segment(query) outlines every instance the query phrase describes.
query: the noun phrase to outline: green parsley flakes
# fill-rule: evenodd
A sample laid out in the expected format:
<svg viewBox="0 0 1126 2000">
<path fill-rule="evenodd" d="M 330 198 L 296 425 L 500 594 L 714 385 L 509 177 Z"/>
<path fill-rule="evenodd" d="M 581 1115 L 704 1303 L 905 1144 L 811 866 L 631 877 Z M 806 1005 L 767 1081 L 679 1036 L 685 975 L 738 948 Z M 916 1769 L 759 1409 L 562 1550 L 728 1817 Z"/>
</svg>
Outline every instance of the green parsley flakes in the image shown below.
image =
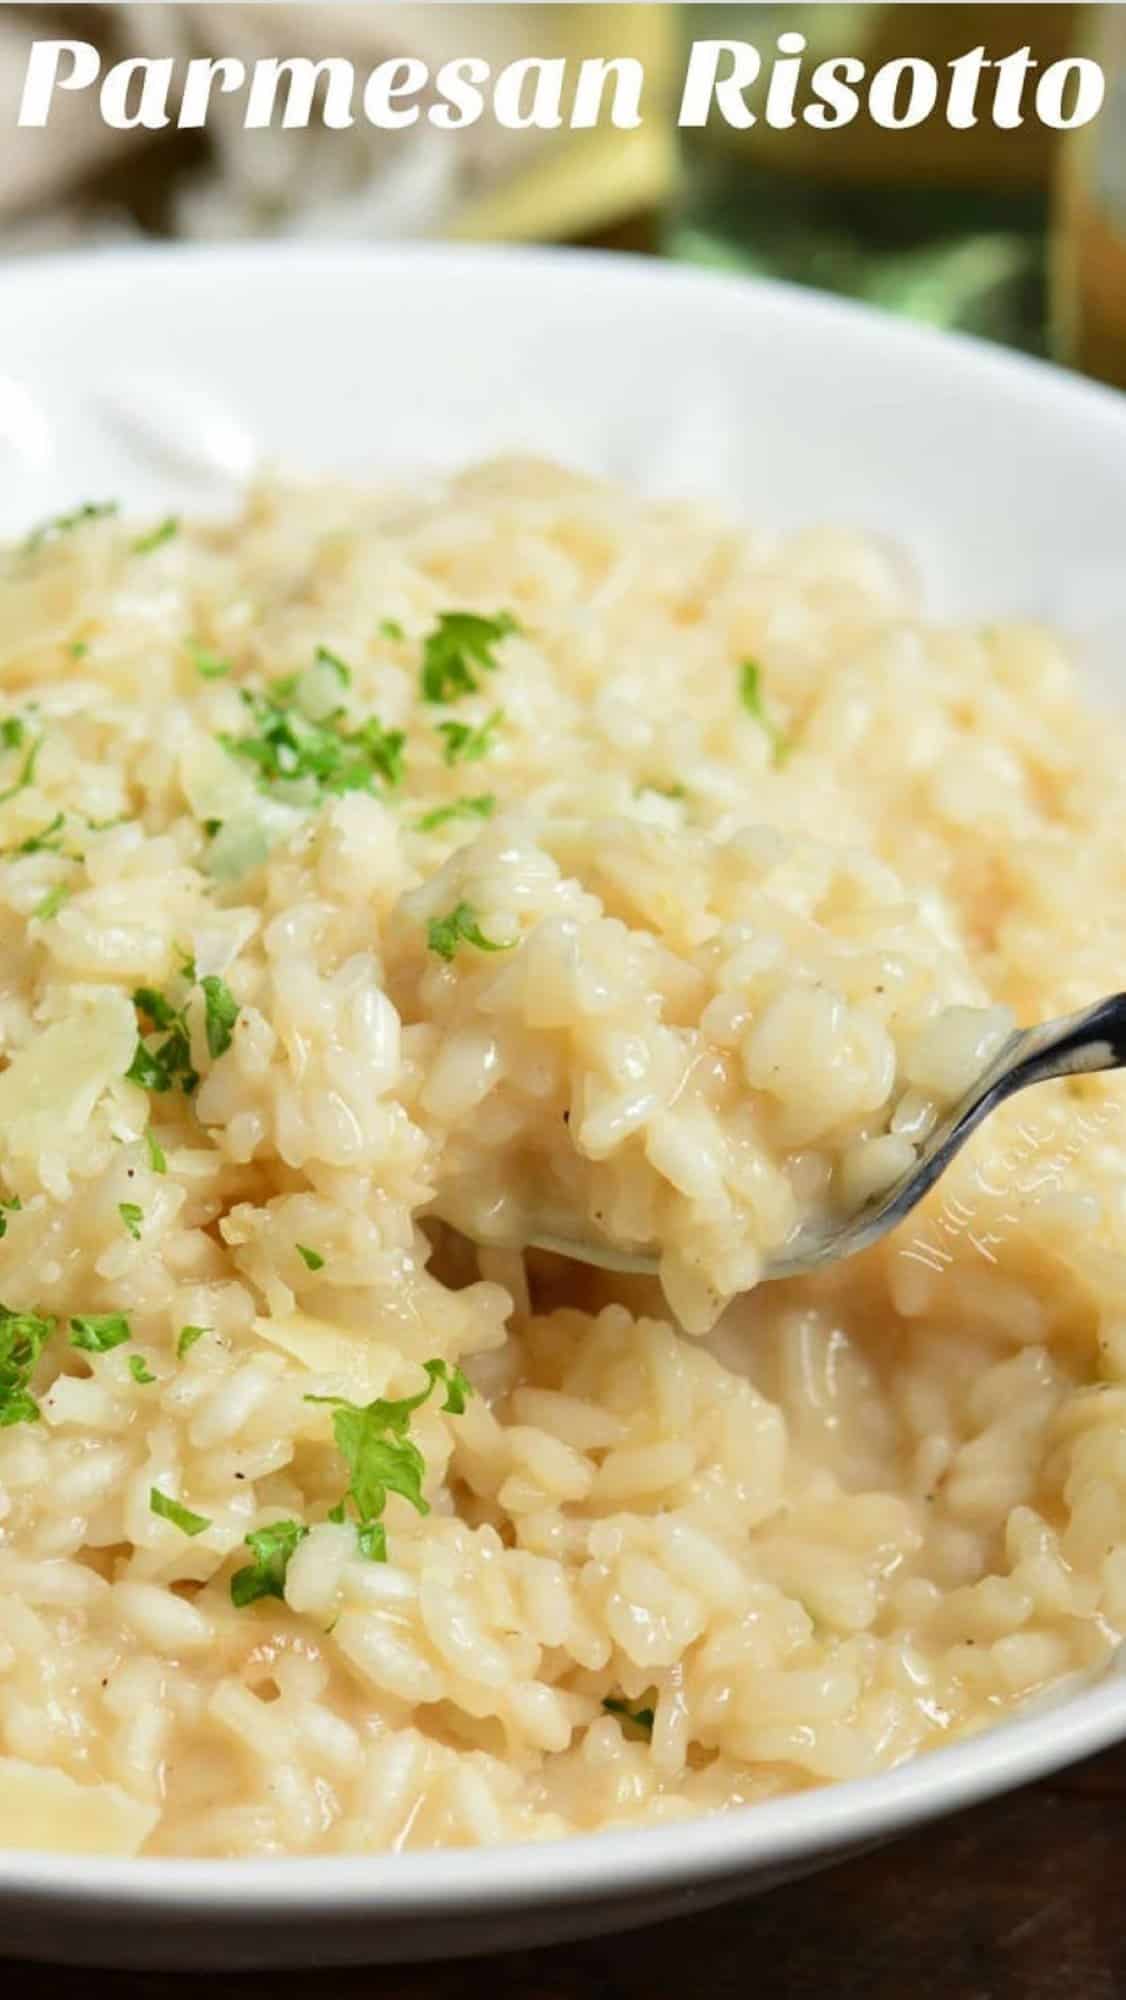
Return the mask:
<svg viewBox="0 0 1126 2000">
<path fill-rule="evenodd" d="M 210 1519 L 196 1513 L 167 1495 L 155 1486 L 150 1489 L 150 1511 L 161 1518 L 167 1520 L 189 1537 L 195 1537 L 212 1525 Z"/>
<path fill-rule="evenodd" d="M 167 516 L 152 530 L 134 540 L 132 544 L 132 552 L 143 556 L 151 554 L 176 536 L 180 528 L 179 516 Z"/>
<path fill-rule="evenodd" d="M 444 1413 L 455 1415 L 463 1415 L 473 1388 L 462 1370 L 439 1359 L 432 1359 L 423 1364 L 424 1370 L 430 1379 L 431 1387 L 441 1382 L 447 1391 L 441 1407 Z"/>
<path fill-rule="evenodd" d="M 178 1075 L 184 1094 L 191 1094 L 198 1083 L 198 1073 L 192 1068 L 187 1040 L 178 1036 L 169 1039 L 158 1051 L 150 1051 L 143 1041 L 139 1040 L 131 1064 L 125 1073 L 127 1078 L 147 1090 L 157 1093 L 163 1093 L 171 1090 Z"/>
<path fill-rule="evenodd" d="M 740 699 L 744 708 L 764 732 L 770 744 L 775 765 L 781 764 L 789 753 L 791 745 L 772 720 L 766 708 L 762 691 L 762 669 L 756 661 L 748 658 L 742 661 L 739 670 Z"/>
<path fill-rule="evenodd" d="M 59 852 L 64 836 L 65 814 L 60 810 L 53 816 L 52 820 L 26 837 L 11 852 L 17 855 L 30 855 L 41 852 Z"/>
<path fill-rule="evenodd" d="M 399 621 L 389 618 L 382 619 L 377 628 L 378 635 L 392 643 L 404 643 L 406 636 L 404 629 Z"/>
<path fill-rule="evenodd" d="M 453 959 L 460 943 L 465 942 L 482 951 L 493 953 L 512 949 L 516 940 L 500 941 L 491 940 L 482 933 L 475 913 L 470 905 L 462 901 L 446 917 L 429 919 L 427 930 L 428 948 L 447 961 Z"/>
<path fill-rule="evenodd" d="M 23 1206 L 18 1196 L 12 1196 L 0 1199 L 0 1240 L 7 1234 L 7 1213 L 19 1212 Z"/>
<path fill-rule="evenodd" d="M 178 1081 L 184 1095 L 191 1095 L 200 1080 L 192 1061 L 190 1033 L 186 1016 L 186 1002 L 178 1009 L 156 989 L 140 986 L 131 997 L 143 1023 L 151 1024 L 139 1038 L 132 1062 L 126 1072 L 126 1078 L 157 1094 L 169 1092 Z M 144 1037 L 154 1031 L 166 1038 L 154 1048 Z"/>
<path fill-rule="evenodd" d="M 22 745 L 26 732 L 26 725 L 20 717 L 8 716 L 0 724 L 0 746 L 7 748 L 17 748 Z"/>
<path fill-rule="evenodd" d="M 122 1314 L 74 1316 L 70 1320 L 71 1346 L 87 1352 L 104 1353 L 130 1341 L 132 1334 L 129 1318 Z"/>
<path fill-rule="evenodd" d="M 180 1013 L 172 1005 L 170 1001 L 155 988 L 145 986 L 135 989 L 132 996 L 134 1006 L 151 1020 L 154 1027 L 160 1030 L 172 1027 L 180 1020 Z"/>
<path fill-rule="evenodd" d="M 651 1738 L 655 1717 L 655 1706 L 644 1706 L 633 1708 L 623 1699 L 608 1697 L 603 1700 L 602 1705 L 606 1712 L 617 1717 L 627 1726 L 626 1733 L 631 1734 L 635 1732 L 647 1738 Z"/>
<path fill-rule="evenodd" d="M 150 1125 L 146 1130 L 144 1136 L 150 1166 L 155 1173 L 162 1175 L 167 1174 L 167 1161 L 166 1156 Z"/>
<path fill-rule="evenodd" d="M 308 1526 L 288 1518 L 248 1534 L 245 1541 L 254 1558 L 253 1563 L 237 1571 L 230 1580 L 230 1598 L 236 1608 L 243 1608 L 263 1598 L 270 1597 L 284 1601 L 284 1585 L 289 1562 L 300 1543 L 309 1533 Z"/>
<path fill-rule="evenodd" d="M 497 801 L 493 794 L 486 794 L 473 797 L 464 797 L 447 805 L 436 808 L 422 816 L 416 823 L 416 832 L 432 832 L 452 821 L 477 818 L 486 820 L 495 813 Z"/>
<path fill-rule="evenodd" d="M 437 625 L 424 641 L 420 685 L 423 698 L 431 703 L 449 703 L 477 690 L 480 684 L 476 669 L 495 671 L 498 665 L 494 649 L 504 639 L 520 629 L 510 613 L 502 611 L 492 618 L 466 612 L 440 613 Z"/>
<path fill-rule="evenodd" d="M 228 676 L 232 670 L 231 662 L 195 641 L 189 639 L 185 644 L 185 649 L 191 658 L 197 674 L 204 680 L 216 680 Z"/>
<path fill-rule="evenodd" d="M 188 1324 L 182 1327 L 178 1337 L 176 1349 L 177 1358 L 182 1360 L 196 1343 L 211 1330 L 200 1325 Z"/>
<path fill-rule="evenodd" d="M 230 1047 L 233 1029 L 237 1021 L 240 1009 L 222 978 L 215 975 L 207 975 L 200 982 L 205 1001 L 205 1020 L 206 1036 L 209 1052 L 216 1059 Z"/>
<path fill-rule="evenodd" d="M 421 1487 L 426 1465 L 418 1448 L 407 1434 L 412 1413 L 426 1402 L 439 1382 L 446 1387 L 443 1409 L 453 1415 L 463 1414 L 471 1387 L 462 1371 L 437 1358 L 424 1364 L 428 1385 L 414 1396 L 393 1400 L 378 1398 L 363 1406 L 339 1397 L 306 1396 L 307 1402 L 332 1406 L 334 1440 L 349 1469 L 350 1482 L 343 1500 L 330 1513 L 329 1520 L 344 1521 L 349 1501 L 355 1511 L 360 1552 L 370 1560 L 386 1560 L 386 1532 L 381 1519 L 389 1493 L 399 1493 L 420 1515 L 430 1512 Z"/>
<path fill-rule="evenodd" d="M 15 782 L 0 792 L 0 804 L 6 803 L 20 792 L 30 786 L 34 779 L 36 763 L 44 740 L 40 737 L 29 746 L 16 777 Z"/>
<path fill-rule="evenodd" d="M 137 1354 L 132 1354 L 128 1359 L 129 1372 L 134 1382 L 140 1385 L 150 1384 L 156 1380 L 156 1376 L 150 1371 L 143 1357 Z"/>
<path fill-rule="evenodd" d="M 137 1203 L 126 1201 L 118 1204 L 118 1212 L 124 1226 L 131 1237 L 139 1242 L 142 1232 L 143 1210 Z"/>
<path fill-rule="evenodd" d="M 438 724 L 438 731 L 444 740 L 444 762 L 451 767 L 458 763 L 479 761 L 495 747 L 495 735 L 504 720 L 504 709 L 496 708 L 480 725 L 474 726 L 455 719 L 446 720 Z"/>
<path fill-rule="evenodd" d="M 296 1248 L 302 1260 L 311 1272 L 316 1272 L 324 1267 L 325 1259 L 318 1251 L 301 1244 L 296 1244 Z"/>
<path fill-rule="evenodd" d="M 30 913 L 30 919 L 34 921 L 46 921 L 54 917 L 68 900 L 71 892 L 67 885 L 59 884 L 51 889 L 35 904 Z"/>
<path fill-rule="evenodd" d="M 253 727 L 243 736 L 221 733 L 218 740 L 229 753 L 255 765 L 261 790 L 285 789 L 279 794 L 297 803 L 320 804 L 327 798 L 351 791 L 375 792 L 379 781 L 391 789 L 401 784 L 404 773 L 405 733 L 386 729 L 375 715 L 352 730 L 344 728 L 344 710 L 318 720 L 307 715 L 296 698 L 297 677 L 288 676 L 261 693 L 240 689 Z M 332 656 L 320 663 L 343 668 Z M 294 787 L 307 796 L 294 799 Z"/>
<path fill-rule="evenodd" d="M 322 645 L 318 645 L 315 650 L 315 663 L 327 667 L 334 672 L 343 687 L 350 687 L 352 682 L 352 673 L 350 667 L 335 653 Z"/>
<path fill-rule="evenodd" d="M 33 530 L 23 543 L 23 553 L 29 555 L 37 552 L 44 546 L 92 521 L 113 516 L 118 512 L 119 503 L 114 501 L 95 503 L 84 503 L 75 509 L 48 519 Z"/>
<path fill-rule="evenodd" d="M 16 1311 L 0 1304 L 0 1427 L 9 1427 L 21 1422 L 37 1422 L 40 1415 L 38 1404 L 29 1391 L 29 1383 L 40 1356 L 55 1328 L 55 1318 Z"/>
</svg>

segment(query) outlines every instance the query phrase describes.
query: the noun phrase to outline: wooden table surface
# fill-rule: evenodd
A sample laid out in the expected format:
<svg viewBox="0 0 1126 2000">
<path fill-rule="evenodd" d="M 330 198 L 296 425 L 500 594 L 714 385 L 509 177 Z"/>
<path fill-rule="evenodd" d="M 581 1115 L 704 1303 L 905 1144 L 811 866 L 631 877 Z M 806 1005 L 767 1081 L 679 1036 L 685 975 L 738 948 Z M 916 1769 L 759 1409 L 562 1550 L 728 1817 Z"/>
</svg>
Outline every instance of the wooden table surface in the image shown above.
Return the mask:
<svg viewBox="0 0 1126 2000">
<path fill-rule="evenodd" d="M 606 1939 L 484 1960 L 321 1973 L 207 1974 L 197 1984 L 216 2000 L 465 2000 L 478 1993 L 492 2000 L 784 2000 L 1021 2000 L 1126 2000 L 1126 1746 L 1042 1784 L 949 1820 L 866 1857 L 717 1912 Z M 197 1981 L 172 1975 L 64 1970 L 8 1963 L 5 1990 L 37 2000 L 194 2000 Z"/>
</svg>

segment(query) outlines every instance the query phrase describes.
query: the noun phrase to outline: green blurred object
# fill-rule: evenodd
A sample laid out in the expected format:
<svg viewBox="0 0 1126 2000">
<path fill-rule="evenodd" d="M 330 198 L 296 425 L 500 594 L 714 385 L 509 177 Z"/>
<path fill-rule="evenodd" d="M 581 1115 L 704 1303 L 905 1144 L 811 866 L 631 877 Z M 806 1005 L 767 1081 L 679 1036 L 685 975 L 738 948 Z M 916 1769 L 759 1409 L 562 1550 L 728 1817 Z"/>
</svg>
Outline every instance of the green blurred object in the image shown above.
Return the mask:
<svg viewBox="0 0 1126 2000">
<path fill-rule="evenodd" d="M 939 327 L 960 328 L 1038 353 L 1047 349 L 1049 187 L 1056 137 L 1029 118 L 1018 132 L 998 132 L 986 116 L 970 131 L 952 131 L 940 114 L 907 132 L 881 131 L 863 112 L 851 126 L 825 132 L 803 125 L 776 131 L 761 122 L 761 104 L 778 34 L 797 31 L 806 37 L 805 77 L 822 58 L 858 54 L 872 71 L 896 55 L 924 56 L 941 71 L 952 58 L 982 44 L 994 59 L 1028 44 L 1043 65 L 1068 51 L 1080 9 L 1054 5 L 770 5 L 682 7 L 684 41 L 714 37 L 750 40 L 762 56 L 762 73 L 748 101 L 760 112 L 759 124 L 742 133 L 717 120 L 701 131 L 683 131 L 681 188 L 666 217 L 663 248 L 673 256 L 803 283 L 886 307 Z"/>
<path fill-rule="evenodd" d="M 898 192 L 890 211 L 886 192 L 811 187 L 755 169 L 732 190 L 729 170 L 711 187 L 696 171 L 691 197 L 673 217 L 665 248 L 674 256 L 802 283 L 873 303 L 938 326 L 959 328 L 1041 352 L 1046 342 L 1046 204 L 1040 199 L 984 203 L 977 197 L 939 191 Z"/>
</svg>

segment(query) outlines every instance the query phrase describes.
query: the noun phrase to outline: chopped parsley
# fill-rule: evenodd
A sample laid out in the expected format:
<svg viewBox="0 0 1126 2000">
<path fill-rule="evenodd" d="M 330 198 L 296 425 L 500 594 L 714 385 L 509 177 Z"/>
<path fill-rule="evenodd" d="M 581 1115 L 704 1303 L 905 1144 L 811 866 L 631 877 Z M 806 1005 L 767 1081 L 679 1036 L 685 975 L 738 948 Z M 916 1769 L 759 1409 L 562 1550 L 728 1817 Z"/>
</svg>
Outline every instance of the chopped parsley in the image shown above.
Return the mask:
<svg viewBox="0 0 1126 2000">
<path fill-rule="evenodd" d="M 515 941 L 494 941 L 483 935 L 472 907 L 462 901 L 446 917 L 430 919 L 428 923 L 428 948 L 447 961 L 453 959 L 460 943 L 465 942 L 482 951 L 497 952 L 512 949 Z"/>
<path fill-rule="evenodd" d="M 486 819 L 492 816 L 496 808 L 496 797 L 490 793 L 473 797 L 463 797 L 450 804 L 436 808 L 421 817 L 416 823 L 416 830 L 422 832 L 434 831 L 450 821 L 475 818 Z"/>
<path fill-rule="evenodd" d="M 352 682 L 352 673 L 350 667 L 335 653 L 322 645 L 318 645 L 315 650 L 315 662 L 331 669 L 344 687 L 350 687 Z"/>
<path fill-rule="evenodd" d="M 113 501 L 98 503 L 84 503 L 72 511 L 53 517 L 36 527 L 26 539 L 22 548 L 25 554 L 35 553 L 46 544 L 93 520 L 110 517 L 118 513 L 118 503 Z"/>
<path fill-rule="evenodd" d="M 7 1234 L 7 1213 L 19 1212 L 22 1206 L 21 1199 L 17 1196 L 0 1199 L 0 1240 Z"/>
<path fill-rule="evenodd" d="M 128 1359 L 129 1372 L 134 1382 L 140 1385 L 150 1384 L 156 1380 L 155 1376 L 149 1369 L 143 1357 L 137 1354 L 132 1354 Z"/>
<path fill-rule="evenodd" d="M 71 892 L 67 885 L 60 883 L 47 892 L 33 908 L 30 914 L 32 920 L 46 921 L 55 916 L 68 899 Z"/>
<path fill-rule="evenodd" d="M 477 762 L 493 749 L 497 730 L 504 720 L 504 710 L 498 707 L 477 727 L 457 720 L 446 720 L 437 726 L 445 742 L 444 762 L 451 767 L 459 762 Z"/>
<path fill-rule="evenodd" d="M 309 1533 L 308 1526 L 288 1518 L 248 1534 L 245 1541 L 254 1558 L 253 1563 L 236 1572 L 230 1582 L 231 1601 L 236 1608 L 243 1608 L 265 1597 L 272 1597 L 284 1601 L 284 1585 L 289 1562 L 300 1543 Z"/>
<path fill-rule="evenodd" d="M 445 1385 L 444 1411 L 462 1415 L 471 1388 L 462 1371 L 437 1358 L 424 1364 L 428 1385 L 414 1396 L 393 1400 L 378 1398 L 363 1406 L 339 1397 L 306 1396 L 305 1401 L 332 1406 L 334 1439 L 349 1469 L 350 1481 L 343 1500 L 329 1513 L 330 1520 L 344 1521 L 348 1502 L 354 1507 L 360 1552 L 371 1561 L 386 1560 L 386 1531 L 381 1519 L 389 1492 L 401 1494 L 422 1516 L 430 1511 L 421 1489 L 426 1466 L 418 1447 L 407 1435 L 412 1413 L 427 1401 L 437 1383 Z"/>
<path fill-rule="evenodd" d="M 680 783 L 665 784 L 652 781 L 648 781 L 638 786 L 638 796 L 648 793 L 675 801 L 684 800 L 687 796 L 686 788 Z"/>
<path fill-rule="evenodd" d="M 130 1320 L 123 1314 L 72 1316 L 70 1323 L 73 1347 L 89 1352 L 104 1353 L 130 1341 L 132 1336 Z"/>
<path fill-rule="evenodd" d="M 0 804 L 5 803 L 32 784 L 34 778 L 36 764 L 43 740 L 40 736 L 29 746 L 14 784 L 0 792 Z"/>
<path fill-rule="evenodd" d="M 157 989 L 145 986 L 135 989 L 132 996 L 134 1006 L 151 1020 L 155 1028 L 159 1030 L 172 1027 L 177 1023 L 180 1017 L 178 1012 L 167 999 Z"/>
<path fill-rule="evenodd" d="M 132 550 L 136 555 L 147 555 L 152 553 L 176 536 L 180 527 L 179 516 L 167 516 L 152 530 L 133 541 Z"/>
<path fill-rule="evenodd" d="M 146 1130 L 144 1136 L 151 1169 L 158 1174 L 163 1175 L 167 1174 L 167 1161 L 166 1156 L 155 1135 L 150 1125 Z"/>
<path fill-rule="evenodd" d="M 83 641 L 75 641 L 70 643 L 68 650 L 71 656 L 76 659 L 82 659 L 89 653 L 89 646 L 87 642 Z"/>
<path fill-rule="evenodd" d="M 125 1073 L 128 1079 L 155 1093 L 169 1092 L 178 1080 L 183 1093 L 190 1096 L 198 1084 L 199 1076 L 192 1063 L 190 1035 L 186 1017 L 186 1003 L 177 1010 L 163 994 L 150 987 L 139 987 L 132 995 L 133 1003 L 143 1020 L 151 1024 L 151 1031 L 165 1035 L 165 1039 L 156 1047 L 150 1047 L 143 1036 L 139 1038 L 132 1062 Z M 183 970 L 185 978 L 189 970 L 186 965 Z M 194 965 L 190 971 L 194 980 Z"/>
<path fill-rule="evenodd" d="M 126 1201 L 118 1204 L 118 1212 L 127 1231 L 133 1239 L 139 1241 L 142 1233 L 143 1213 L 141 1206 L 133 1202 Z"/>
<path fill-rule="evenodd" d="M 341 709 L 324 721 L 309 717 L 295 699 L 296 677 L 290 676 L 274 683 L 263 693 L 239 690 L 254 727 L 242 737 L 223 732 L 218 739 L 230 754 L 250 762 L 257 769 L 260 788 L 268 791 L 272 786 L 304 784 L 313 803 L 351 791 L 374 791 L 379 780 L 392 789 L 401 783 L 404 773 L 405 733 L 386 729 L 375 715 L 351 730 L 344 727 L 345 713 Z M 319 649 L 318 659 L 346 672 L 343 664 Z"/>
<path fill-rule="evenodd" d="M 196 1343 L 210 1330 L 200 1325 L 188 1324 L 182 1327 L 178 1337 L 176 1350 L 177 1358 L 182 1360 Z"/>
<path fill-rule="evenodd" d="M 515 620 L 508 612 L 500 612 L 494 619 L 466 612 L 440 613 L 437 625 L 424 641 L 420 683 L 423 699 L 433 703 L 449 703 L 477 690 L 480 684 L 476 668 L 492 672 L 499 666 L 493 650 L 502 640 L 519 629 Z"/>
<path fill-rule="evenodd" d="M 193 640 L 187 640 L 184 645 L 200 677 L 206 680 L 214 680 L 226 677 L 232 670 L 231 662 Z"/>
<path fill-rule="evenodd" d="M 655 1708 L 651 1706 L 632 1708 L 625 1700 L 610 1697 L 603 1700 L 602 1705 L 607 1713 L 614 1715 L 627 1724 L 632 1726 L 647 1738 L 651 1737 L 655 1719 Z"/>
<path fill-rule="evenodd" d="M 198 1082 L 198 1073 L 191 1066 L 187 1042 L 178 1036 L 171 1037 L 157 1052 L 148 1049 L 143 1040 L 139 1040 L 131 1063 L 124 1075 L 146 1090 L 162 1094 L 172 1089 L 179 1075 L 184 1094 L 191 1094 Z"/>
<path fill-rule="evenodd" d="M 64 837 L 65 815 L 60 809 L 54 816 L 50 822 L 28 836 L 13 849 L 9 851 L 19 855 L 30 855 L 40 852 L 59 852 Z"/>
<path fill-rule="evenodd" d="M 404 629 L 399 621 L 389 618 L 382 619 L 377 627 L 378 635 L 393 643 L 403 643 L 406 637 Z"/>
<path fill-rule="evenodd" d="M 423 1364 L 432 1385 L 441 1382 L 446 1390 L 445 1399 L 441 1407 L 444 1412 L 453 1415 L 463 1415 L 473 1388 L 462 1370 L 439 1359 L 433 1359 Z"/>
<path fill-rule="evenodd" d="M 301 1244 L 296 1245 L 298 1253 L 309 1270 L 315 1272 L 323 1268 L 325 1263 L 324 1257 L 317 1251 Z"/>
<path fill-rule="evenodd" d="M 211 1524 L 209 1519 L 198 1514 L 166 1495 L 155 1486 L 150 1489 L 150 1509 L 152 1513 L 172 1523 L 187 1536 L 194 1537 L 206 1530 Z"/>
<path fill-rule="evenodd" d="M 29 1391 L 29 1383 L 42 1351 L 55 1329 L 55 1318 L 19 1312 L 0 1304 L 0 1427 L 9 1427 L 21 1422 L 34 1422 L 39 1420 L 39 1406 Z"/>
<path fill-rule="evenodd" d="M 740 697 L 743 707 L 762 729 L 770 744 L 774 763 L 781 764 L 792 747 L 767 712 L 762 693 L 762 669 L 756 661 L 748 658 L 740 664 Z"/>
<path fill-rule="evenodd" d="M 230 1047 L 233 1029 L 238 1018 L 240 1009 L 223 979 L 215 975 L 206 975 L 200 983 L 205 999 L 205 1019 L 207 1044 L 211 1056 L 217 1059 Z"/>
<path fill-rule="evenodd" d="M 0 724 L 0 746 L 7 748 L 17 748 L 22 745 L 26 732 L 26 725 L 20 717 L 7 717 Z"/>
</svg>

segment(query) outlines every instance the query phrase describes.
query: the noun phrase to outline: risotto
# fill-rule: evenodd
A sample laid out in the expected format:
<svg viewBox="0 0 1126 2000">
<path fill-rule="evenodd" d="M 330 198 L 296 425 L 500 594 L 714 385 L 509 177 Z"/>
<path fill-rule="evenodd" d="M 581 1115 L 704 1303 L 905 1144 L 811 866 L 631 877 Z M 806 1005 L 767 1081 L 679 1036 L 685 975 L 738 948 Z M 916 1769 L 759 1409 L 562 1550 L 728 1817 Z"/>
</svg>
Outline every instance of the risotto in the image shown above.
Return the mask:
<svg viewBox="0 0 1126 2000">
<path fill-rule="evenodd" d="M 749 537 L 697 508 L 646 503 L 540 463 L 502 463 L 408 493 L 262 489 L 236 523 L 128 525 L 97 503 L 43 526 L 0 560 L 0 1845 L 229 1857 L 493 1843 L 684 1818 L 887 1768 L 1104 1664 L 1126 1627 L 1126 1099 L 1113 1077 L 1051 1083 L 997 1113 L 910 1222 L 866 1255 L 800 1280 L 757 1282 L 799 1224 L 852 1210 L 891 1183 L 1010 1031 L 1118 988 L 1126 955 L 1126 739 L 1086 709 L 1060 643 L 1036 628 L 927 624 L 894 553 L 841 532 Z M 531 1244 L 560 1235 L 660 1257 L 660 1281 L 578 1266 Z"/>
</svg>

